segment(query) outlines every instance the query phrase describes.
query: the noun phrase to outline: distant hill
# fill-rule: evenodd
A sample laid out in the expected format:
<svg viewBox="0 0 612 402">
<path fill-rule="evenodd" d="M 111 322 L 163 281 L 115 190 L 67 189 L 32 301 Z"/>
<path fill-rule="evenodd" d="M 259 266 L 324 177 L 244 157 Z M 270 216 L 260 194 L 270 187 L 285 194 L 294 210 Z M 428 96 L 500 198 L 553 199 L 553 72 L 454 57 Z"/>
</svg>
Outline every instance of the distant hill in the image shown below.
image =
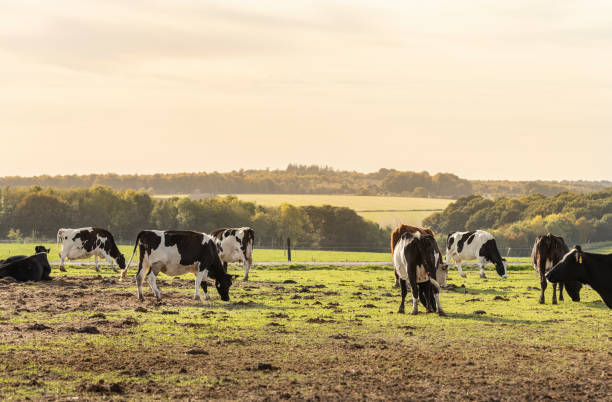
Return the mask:
<svg viewBox="0 0 612 402">
<path fill-rule="evenodd" d="M 612 186 L 612 181 L 495 181 L 467 180 L 450 173 L 439 173 L 431 175 L 427 172 L 398 171 L 393 169 L 382 169 L 373 173 L 366 173 L 336 170 L 330 167 L 308 166 L 291 164 L 284 170 L 242 170 L 223 173 L 211 172 L 140 175 L 97 174 L 24 177 L 17 176 L 0 178 L 0 187 L 34 186 L 65 188 L 88 188 L 94 185 L 106 185 L 116 190 L 143 189 L 156 194 L 191 194 L 195 193 L 224 194 L 254 193 L 265 194 L 344 194 L 367 195 L 392 195 L 445 198 L 453 199 L 472 194 L 479 194 L 487 197 L 516 196 L 531 194 L 554 195 L 563 191 L 582 192 L 598 191 Z"/>
</svg>

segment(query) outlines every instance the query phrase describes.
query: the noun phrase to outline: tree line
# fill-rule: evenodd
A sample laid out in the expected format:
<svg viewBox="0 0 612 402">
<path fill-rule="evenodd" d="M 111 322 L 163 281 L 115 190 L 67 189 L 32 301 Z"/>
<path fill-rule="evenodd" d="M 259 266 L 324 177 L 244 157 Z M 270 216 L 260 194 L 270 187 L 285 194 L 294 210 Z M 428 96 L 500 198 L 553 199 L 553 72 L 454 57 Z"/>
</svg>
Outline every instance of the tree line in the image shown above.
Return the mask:
<svg viewBox="0 0 612 402">
<path fill-rule="evenodd" d="M 128 190 L 116 191 L 105 185 L 82 189 L 62 189 L 34 186 L 27 188 L 16 188 L 6 187 L 0 190 L 0 237 L 22 240 L 26 237 L 30 239 L 54 239 L 59 228 L 70 227 L 100 226 L 111 231 L 119 242 L 132 243 L 138 232 L 144 229 L 178 229 L 202 231 L 208 233 L 217 228 L 251 226 L 255 231 L 256 244 L 267 247 L 273 246 L 282 247 L 289 236 L 296 247 L 328 248 L 342 250 L 381 250 L 388 247 L 389 229 L 383 229 L 373 222 L 365 220 L 352 209 L 327 205 L 298 207 L 287 204 L 276 207 L 266 207 L 250 202 L 241 201 L 231 196 L 195 200 L 187 197 L 175 197 L 157 200 L 145 191 Z"/>
<path fill-rule="evenodd" d="M 606 181 L 593 182 L 585 181 L 489 181 L 467 180 L 450 173 L 439 173 L 432 175 L 425 171 L 421 172 L 401 171 L 393 169 L 381 169 L 373 173 L 363 173 L 352 171 L 343 171 L 325 167 L 290 164 L 283 170 L 242 170 L 223 173 L 211 172 L 139 175 L 100 174 L 23 177 L 0 177 L 0 186 L 34 186 L 64 188 L 89 188 L 93 186 L 107 186 L 117 190 L 141 189 L 156 194 L 209 194 L 261 193 L 278 194 L 286 193 L 297 194 L 346 194 L 369 195 L 392 195 L 447 198 L 457 198 L 476 193 L 487 197 L 514 196 L 537 193 L 547 195 L 553 195 L 563 191 L 584 192 L 601 190 L 612 186 L 612 182 Z"/>
<path fill-rule="evenodd" d="M 488 199 L 478 195 L 472 195 L 461 198 L 447 206 L 442 212 L 434 213 L 423 221 L 423 225 L 430 227 L 440 234 L 441 242 L 446 243 L 446 234 L 455 231 L 489 229 L 503 245 L 509 247 L 531 247 L 537 236 L 549 232 L 563 237 L 569 245 L 612 240 L 612 188 L 602 191 L 587 193 L 564 192 L 550 197 L 538 194 L 512 198 Z"/>
</svg>

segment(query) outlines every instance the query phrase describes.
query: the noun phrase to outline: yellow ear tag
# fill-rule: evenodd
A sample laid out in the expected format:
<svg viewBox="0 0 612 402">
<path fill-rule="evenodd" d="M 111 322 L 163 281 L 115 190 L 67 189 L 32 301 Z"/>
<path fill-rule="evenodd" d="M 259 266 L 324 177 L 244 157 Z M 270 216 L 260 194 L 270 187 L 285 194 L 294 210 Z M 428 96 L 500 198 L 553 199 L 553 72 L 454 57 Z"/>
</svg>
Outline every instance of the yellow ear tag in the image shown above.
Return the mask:
<svg viewBox="0 0 612 402">
<path fill-rule="evenodd" d="M 578 264 L 582 264 L 582 255 L 580 255 L 579 258 L 578 262 L 580 263 Z"/>
</svg>

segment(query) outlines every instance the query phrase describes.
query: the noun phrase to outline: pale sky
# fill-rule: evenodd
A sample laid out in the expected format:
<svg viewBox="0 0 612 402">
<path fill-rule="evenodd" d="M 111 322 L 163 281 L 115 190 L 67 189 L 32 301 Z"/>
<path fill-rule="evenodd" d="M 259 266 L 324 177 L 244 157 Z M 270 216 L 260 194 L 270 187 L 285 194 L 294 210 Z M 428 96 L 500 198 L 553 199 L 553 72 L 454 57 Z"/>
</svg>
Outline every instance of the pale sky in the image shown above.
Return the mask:
<svg viewBox="0 0 612 402">
<path fill-rule="evenodd" d="M 612 1 L 517 0 L 507 1 L 280 0 L 276 1 L 133 0 L 67 1 L 0 0 L 0 135 L 3 141 L 0 176 L 105 172 L 130 173 L 225 171 L 243 168 L 283 168 L 289 163 L 316 164 L 366 172 L 387 168 L 435 172 L 451 172 L 467 178 L 498 179 L 612 179 Z"/>
</svg>

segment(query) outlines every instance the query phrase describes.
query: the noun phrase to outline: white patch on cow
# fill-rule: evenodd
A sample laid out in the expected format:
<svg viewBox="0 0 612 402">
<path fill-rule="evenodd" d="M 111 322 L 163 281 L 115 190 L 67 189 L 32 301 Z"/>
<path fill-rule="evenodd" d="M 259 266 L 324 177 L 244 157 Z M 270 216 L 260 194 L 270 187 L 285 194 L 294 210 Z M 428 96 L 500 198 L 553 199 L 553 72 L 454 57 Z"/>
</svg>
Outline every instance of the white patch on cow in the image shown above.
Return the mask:
<svg viewBox="0 0 612 402">
<path fill-rule="evenodd" d="M 426 268 L 422 265 L 418 265 L 416 270 L 417 276 L 417 283 L 421 283 L 426 282 L 429 278 L 429 276 L 425 269 Z"/>
<path fill-rule="evenodd" d="M 443 313 L 443 310 L 440 302 L 439 293 L 435 293 L 434 295 L 436 303 L 438 314 Z"/>
<path fill-rule="evenodd" d="M 242 245 L 242 239 L 244 238 L 246 230 L 251 230 L 247 227 L 241 227 L 243 228 L 227 229 L 228 230 L 236 230 L 235 234 L 225 237 L 223 236 L 224 232 L 221 235 L 221 239 L 215 239 L 216 243 L 220 248 L 219 256 L 222 262 L 227 263 L 242 263 L 244 270 L 244 280 L 248 280 L 248 276 L 252 262 L 253 243 L 250 240 L 247 246 L 244 254 L 241 247 Z"/>
</svg>

